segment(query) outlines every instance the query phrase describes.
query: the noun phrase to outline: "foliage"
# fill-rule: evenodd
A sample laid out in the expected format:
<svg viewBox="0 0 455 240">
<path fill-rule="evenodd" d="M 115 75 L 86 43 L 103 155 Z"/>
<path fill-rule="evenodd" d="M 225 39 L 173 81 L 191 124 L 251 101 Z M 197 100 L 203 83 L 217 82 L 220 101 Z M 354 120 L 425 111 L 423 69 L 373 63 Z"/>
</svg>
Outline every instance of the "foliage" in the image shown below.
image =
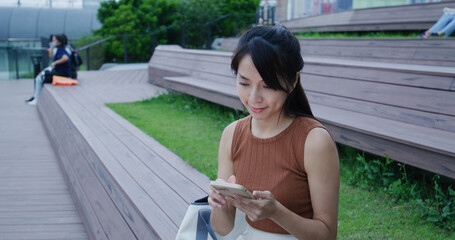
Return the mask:
<svg viewBox="0 0 455 240">
<path fill-rule="evenodd" d="M 420 217 L 441 227 L 451 231 L 455 230 L 455 208 L 454 204 L 455 200 L 454 181 L 429 172 L 418 169 L 414 167 L 393 161 L 388 158 L 382 159 L 372 156 L 361 155 L 351 148 L 346 147 L 339 152 L 343 152 L 341 159 L 342 165 L 345 165 L 344 171 L 344 175 L 349 176 L 347 181 L 350 185 L 373 191 L 381 191 L 391 196 L 394 201 L 400 204 L 418 206 L 420 210 Z"/>
<path fill-rule="evenodd" d="M 188 0 L 182 7 L 182 20 L 185 25 L 185 35 L 186 47 L 197 48 L 207 47 L 207 43 L 210 44 L 213 39 L 217 37 L 226 37 L 235 36 L 236 32 L 236 24 L 235 17 L 238 16 L 238 31 L 241 31 L 251 25 L 255 20 L 255 14 L 257 7 L 259 4 L 259 0 Z M 209 30 L 211 36 L 209 40 Z"/>
<path fill-rule="evenodd" d="M 226 19 L 221 22 L 221 28 L 224 36 L 236 36 L 236 16 L 237 18 L 238 26 L 238 31 L 242 31 L 248 28 L 255 22 L 256 18 L 256 12 L 258 5 L 259 7 L 260 0 L 221 0 L 221 10 L 223 14 L 231 14 L 232 16 Z"/>
<path fill-rule="evenodd" d="M 111 0 L 102 3 L 98 11 L 98 20 L 102 23 L 102 27 L 95 33 L 104 37 L 117 35 L 117 37 L 106 43 L 107 54 L 106 56 L 108 60 L 113 61 L 123 59 L 124 51 L 123 44 L 126 36 L 128 58 L 128 62 L 147 61 L 153 53 L 154 45 L 158 43 L 166 43 L 176 41 L 179 32 L 175 29 L 161 32 L 154 37 L 151 35 L 158 31 L 162 30 L 177 23 L 181 17 L 178 11 L 181 1 L 177 0 L 121 0 L 118 2 Z"/>
<path fill-rule="evenodd" d="M 182 13 L 182 21 L 185 26 L 185 47 L 196 48 L 207 47 L 206 45 L 208 41 L 208 27 L 206 23 L 213 21 L 222 15 L 220 7 L 220 0 L 188 0 L 182 7 L 180 10 Z M 218 28 L 219 23 L 215 23 L 215 24 L 210 27 L 214 28 Z"/>
</svg>

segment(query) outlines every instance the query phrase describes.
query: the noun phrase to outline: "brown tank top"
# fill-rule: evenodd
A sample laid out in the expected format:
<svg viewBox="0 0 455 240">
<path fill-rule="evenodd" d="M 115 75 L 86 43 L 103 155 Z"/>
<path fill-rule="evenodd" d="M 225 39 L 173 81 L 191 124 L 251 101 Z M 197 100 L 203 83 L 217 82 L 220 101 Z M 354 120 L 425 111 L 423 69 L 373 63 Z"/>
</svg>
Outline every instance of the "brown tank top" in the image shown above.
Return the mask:
<svg viewBox="0 0 455 240">
<path fill-rule="evenodd" d="M 312 218 L 313 214 L 308 183 L 307 175 L 304 168 L 304 147 L 307 136 L 311 129 L 318 127 L 326 129 L 321 123 L 311 118 L 305 117 L 299 117 L 294 119 L 290 126 L 274 137 L 265 139 L 255 137 L 251 131 L 251 123 L 252 117 L 249 116 L 238 121 L 234 132 L 231 151 L 236 179 L 237 183 L 242 185 L 252 192 L 255 190 L 263 191 L 268 190 L 274 195 L 275 199 L 287 208 L 300 216 L 307 218 Z M 254 222 L 250 221 L 246 216 L 247 221 L 253 228 L 268 232 L 284 234 L 290 234 L 270 219 L 266 219 Z"/>
</svg>

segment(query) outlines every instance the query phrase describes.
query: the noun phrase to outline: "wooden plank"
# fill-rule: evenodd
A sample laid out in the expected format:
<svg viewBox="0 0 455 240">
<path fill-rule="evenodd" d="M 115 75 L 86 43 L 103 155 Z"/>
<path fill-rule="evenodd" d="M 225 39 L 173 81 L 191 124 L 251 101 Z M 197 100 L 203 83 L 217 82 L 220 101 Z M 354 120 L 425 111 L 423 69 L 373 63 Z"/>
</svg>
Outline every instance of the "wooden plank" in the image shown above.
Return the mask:
<svg viewBox="0 0 455 240">
<path fill-rule="evenodd" d="M 407 48 L 414 49 L 419 48 L 439 50 L 440 49 L 446 49 L 455 46 L 454 40 L 441 38 L 437 39 L 429 39 L 421 40 L 423 39 L 395 38 L 383 38 L 379 39 L 375 38 L 316 38 L 312 39 L 304 38 L 298 38 L 299 42 L 302 48 L 308 47 L 323 46 L 341 46 L 378 47 L 403 48 Z M 224 39 L 224 41 L 230 41 L 235 45 L 239 39 L 236 38 Z"/>
<path fill-rule="evenodd" d="M 165 80 L 178 84 L 190 86 L 197 86 L 198 88 L 221 94 L 235 98 L 238 98 L 237 90 L 235 84 L 221 84 L 217 82 L 214 82 L 200 79 L 192 77 L 165 77 Z"/>
<path fill-rule="evenodd" d="M 429 151 L 421 148 L 397 142 L 390 141 L 390 139 L 385 139 L 374 136 L 367 133 L 359 132 L 352 128 L 348 128 L 329 122 L 323 120 L 324 125 L 330 130 L 331 134 L 337 142 L 363 150 L 383 157 L 387 156 L 391 159 L 417 167 L 435 173 L 452 178 L 455 178 L 455 164 L 454 157 L 445 155 L 438 152 Z"/>
<path fill-rule="evenodd" d="M 191 75 L 204 73 L 208 74 L 213 77 L 217 78 L 218 76 L 223 77 L 227 77 L 231 79 L 233 75 L 229 64 L 220 64 L 190 60 L 186 60 L 181 58 L 176 57 L 176 58 L 169 62 L 165 62 L 160 64 L 153 64 L 153 66 L 157 68 L 161 68 L 168 71 L 173 71 L 178 72 L 182 74 Z M 176 65 L 182 67 L 175 68 Z M 170 75 L 173 76 L 175 75 Z"/>
<path fill-rule="evenodd" d="M 80 181 L 85 195 L 89 196 L 88 199 L 95 215 L 105 234 L 108 239 L 114 237 L 122 239 L 135 239 L 134 235 L 131 231 L 123 218 L 118 211 L 111 211 L 117 208 L 104 187 L 99 181 L 99 177 L 104 178 L 105 174 L 100 174 L 95 169 L 95 174 L 87 161 L 96 161 L 96 155 L 86 156 L 82 153 L 88 153 L 92 151 L 90 146 L 82 144 L 86 141 L 82 137 L 74 132 L 73 134 L 74 138 L 67 137 L 59 138 L 59 142 L 63 144 L 65 150 L 69 156 L 69 164 L 74 170 L 75 175 Z M 69 106 L 64 105 L 64 100 L 56 94 L 52 97 L 54 97 L 63 110 L 71 110 Z M 71 121 L 75 121 L 73 116 L 69 115 L 67 111 L 66 115 L 71 116 Z M 81 132 L 82 126 L 78 126 L 77 131 Z M 64 131 L 66 127 L 61 127 L 58 131 Z M 57 89 L 61 92 L 65 89 Z"/>
<path fill-rule="evenodd" d="M 355 129 L 355 131 L 381 138 L 394 142 L 398 142 L 420 148 L 439 153 L 440 154 L 445 154 L 452 158 L 455 158 L 455 146 L 450 139 L 455 139 L 455 133 L 429 128 L 414 125 L 359 113 L 313 104 L 313 112 L 316 117 L 336 125 L 341 126 L 347 129 Z M 402 133 L 406 131 L 406 135 Z"/>
<path fill-rule="evenodd" d="M 100 223 L 96 217 L 94 210 L 92 207 L 72 166 L 63 147 L 63 142 L 54 140 L 54 148 L 58 153 L 62 168 L 65 169 L 65 174 L 69 186 L 71 190 L 72 196 L 75 201 L 78 210 L 86 227 L 90 239 L 108 239 Z M 47 106 L 47 108 L 42 108 L 38 105 L 43 121 L 47 127 L 49 134 L 53 139 L 57 138 L 57 133 L 63 134 L 74 127 L 68 120 L 61 107 L 51 95 L 46 86 L 41 95 L 40 100 L 44 104 L 41 106 Z M 74 138 L 77 136 L 77 133 L 70 136 Z M 62 128 L 62 126 L 66 124 L 67 128 Z M 53 116 L 48 120 L 46 117 Z"/>
<path fill-rule="evenodd" d="M 289 28 L 292 32 L 305 31 L 346 31 L 385 30 L 428 29 L 442 14 L 442 8 L 449 6 L 455 7 L 454 2 L 446 2 L 444 3 L 416 4 L 412 5 L 385 7 L 381 7 L 362 9 L 350 10 L 341 12 L 302 18 L 292 20 L 281 23 Z"/>
<path fill-rule="evenodd" d="M 110 193 L 116 201 L 117 207 L 125 216 L 125 221 L 133 221 L 140 225 L 142 217 L 136 215 L 137 211 L 131 211 L 128 209 L 135 209 L 135 207 L 130 207 L 129 202 L 125 199 L 124 190 L 132 196 L 136 194 L 141 195 L 143 191 L 134 187 L 129 187 L 123 182 L 122 184 L 125 189 L 118 189 L 113 185 L 111 183 L 119 181 L 125 177 L 115 178 L 115 179 L 110 176 L 117 176 L 119 173 L 115 170 L 109 164 L 104 166 L 97 162 L 91 162 L 90 165 L 92 165 L 97 172 L 97 176 L 104 176 L 100 179 L 103 184 L 107 184 Z M 85 137 L 85 139 L 91 147 L 91 149 L 97 149 L 97 155 L 102 158 L 113 159 L 113 156 L 109 152 L 104 150 L 103 144 L 95 137 L 90 137 L 90 134 L 87 130 L 87 128 L 79 128 L 79 130 Z M 82 120 L 78 116 L 74 114 L 72 108 L 67 109 L 66 103 L 62 102 L 61 104 L 65 110 L 72 113 L 66 113 L 72 116 L 72 121 L 77 121 L 78 125 L 83 124 Z M 166 224 L 162 228 L 162 235 L 165 236 L 176 232 L 176 228 L 169 230 L 170 225 Z M 152 203 L 154 202 L 146 201 L 145 205 L 149 208 L 158 210 L 160 208 Z M 160 219 L 162 224 L 164 223 L 163 219 L 166 219 L 157 211 L 154 215 L 155 219 Z M 141 199 L 134 204 L 141 204 L 147 199 Z M 161 225 L 157 225 L 153 228 L 160 230 Z M 146 234 L 153 234 L 146 232 L 142 231 L 141 234 L 146 236 Z M 103 170 L 105 166 L 110 168 L 106 172 Z M 83 152 L 83 154 L 87 154 L 90 152 Z M 150 238 L 155 238 L 158 236 L 152 237 Z"/>
<path fill-rule="evenodd" d="M 25 212 L 43 212 L 48 213 L 58 211 L 56 212 L 65 211 L 76 211 L 75 205 L 72 203 L 65 205 L 38 205 L 18 206 L 6 206 L 0 207 L 0 215 L 2 215 L 6 213 L 13 212 L 13 213 L 22 211 Z"/>
<path fill-rule="evenodd" d="M 47 194 L 51 195 L 56 193 L 57 194 L 64 193 L 68 194 L 68 188 L 61 187 L 63 188 L 59 189 L 51 189 L 47 188 L 41 189 L 22 189 L 12 188 L 8 190 L 2 189 L 0 195 L 8 195 L 19 194 L 30 195 L 43 194 Z"/>
<path fill-rule="evenodd" d="M 9 239 L 60 239 L 83 238 L 88 236 L 82 231 L 84 230 L 82 224 L 75 225 L 75 224 L 68 225 L 64 224 L 46 225 L 40 225 L 0 225 L 0 232 L 2 232 L 2 238 Z"/>
<path fill-rule="evenodd" d="M 365 82 L 348 79 L 341 79 L 329 77 L 311 76 L 306 76 L 307 80 L 302 83 L 304 88 L 310 91 L 322 93 L 371 102 L 385 104 L 417 110 L 448 115 L 455 116 L 455 96 L 452 92 L 446 91 L 440 91 L 429 89 L 416 88 L 396 85 L 392 86 L 386 84 Z"/>
<path fill-rule="evenodd" d="M 240 110 L 243 110 L 243 105 L 237 97 L 222 95 L 221 96 L 219 92 L 215 92 L 202 89 L 197 86 L 177 84 L 173 82 L 169 81 L 166 87 L 175 91 L 191 95 L 213 102 L 229 107 Z"/>
<path fill-rule="evenodd" d="M 426 75 L 406 72 L 399 72 L 382 69 L 361 68 L 363 67 L 355 68 L 350 68 L 348 72 L 345 66 L 326 66 L 318 64 L 307 63 L 302 71 L 301 77 L 303 82 L 312 78 L 312 75 L 316 75 L 326 77 L 337 77 L 353 79 L 365 81 L 388 83 L 409 86 L 449 90 L 452 83 L 453 79 L 443 76 Z"/>
<path fill-rule="evenodd" d="M 171 188 L 175 188 L 176 193 L 180 194 L 187 204 L 204 195 L 207 194 L 207 188 L 209 181 L 207 177 L 196 170 L 185 165 L 183 169 L 179 170 L 177 166 L 182 165 L 183 161 L 176 155 L 164 147 L 155 149 L 156 141 L 147 141 L 151 139 L 148 135 L 144 135 L 142 131 L 134 131 L 135 134 L 132 134 L 128 127 L 133 125 L 126 121 L 119 121 L 118 118 L 122 118 L 115 114 L 108 108 L 103 106 L 99 110 L 91 113 L 97 116 L 100 122 L 103 122 L 108 129 L 117 136 L 122 136 L 117 139 L 142 162 L 138 166 L 142 164 L 161 179 Z M 85 99 L 95 101 L 94 95 L 89 92 L 85 92 Z M 202 179 L 203 185 L 198 184 L 194 184 L 195 179 Z M 170 159 L 175 159 L 179 161 L 173 161 L 174 165 L 169 163 Z M 189 172 L 194 172 L 191 178 L 188 177 Z M 153 143 L 152 148 L 144 142 L 149 143 Z M 141 133 L 140 139 L 136 136 Z M 143 185 L 147 185 L 145 182 Z"/>
<path fill-rule="evenodd" d="M 109 143 L 105 143 L 104 145 L 112 155 L 111 155 L 110 159 L 116 159 L 116 163 L 125 173 L 115 178 L 117 182 L 121 181 L 121 176 L 123 175 L 134 176 L 135 181 L 142 182 L 140 185 L 147 193 L 168 216 L 174 223 L 176 227 L 183 218 L 187 208 L 187 204 L 183 201 L 183 205 L 181 199 L 176 192 L 171 191 L 166 181 L 152 174 L 144 168 L 143 163 L 138 160 L 122 143 L 117 140 L 116 136 L 109 132 L 106 126 L 108 119 L 101 121 L 96 118 L 95 117 L 97 110 L 87 107 L 87 98 L 80 98 L 82 108 L 77 110 L 81 116 L 84 116 L 82 120 L 90 124 L 89 128 L 96 133 L 96 138 L 105 140 L 109 138 Z M 90 114 L 89 110 L 95 111 Z M 172 173 L 166 173 L 168 174 L 172 176 Z M 163 219 L 158 220 L 163 222 Z M 102 160 L 105 161 L 104 157 Z"/>
<path fill-rule="evenodd" d="M 151 151 L 159 155 L 161 159 L 166 161 L 167 163 L 189 179 L 188 181 L 195 183 L 198 187 L 204 188 L 208 184 L 210 180 L 205 176 L 182 160 L 182 159 L 159 143 L 159 142 L 149 136 L 113 111 L 108 108 L 101 109 L 107 114 L 111 116 L 113 120 L 117 121 L 135 137 L 147 147 Z M 154 163 L 148 160 L 147 163 L 153 165 Z M 133 144 L 133 141 L 130 142 Z"/>
<path fill-rule="evenodd" d="M 306 91 L 306 94 L 311 105 L 315 104 L 328 106 L 334 108 L 343 109 L 351 111 L 384 118 L 422 126 L 455 132 L 455 118 L 445 115 L 428 113 L 404 108 L 381 104 L 369 102 L 353 99 L 329 95 L 310 91 Z"/>
<path fill-rule="evenodd" d="M 50 213 L 48 212 L 26 212 L 2 213 L 0 216 L 0 225 L 21 225 L 52 224 L 82 224 L 81 220 L 77 211 L 54 211 Z"/>
</svg>

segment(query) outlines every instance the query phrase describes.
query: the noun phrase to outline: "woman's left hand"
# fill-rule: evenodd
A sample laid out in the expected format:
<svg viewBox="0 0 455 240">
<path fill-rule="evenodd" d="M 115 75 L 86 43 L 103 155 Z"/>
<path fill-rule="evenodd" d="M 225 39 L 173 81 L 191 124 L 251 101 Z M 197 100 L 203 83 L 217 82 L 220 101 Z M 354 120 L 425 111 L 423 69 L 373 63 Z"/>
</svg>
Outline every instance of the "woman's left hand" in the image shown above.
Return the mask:
<svg viewBox="0 0 455 240">
<path fill-rule="evenodd" d="M 54 68 L 56 64 L 56 62 L 52 62 L 51 65 L 52 68 Z"/>
<path fill-rule="evenodd" d="M 251 221 L 255 222 L 256 221 L 268 218 L 276 214 L 278 207 L 278 203 L 275 199 L 273 195 L 270 191 L 254 191 L 253 194 L 256 199 L 250 199 L 239 196 L 235 196 L 234 198 L 228 198 L 228 201 L 232 203 L 235 207 L 245 213 Z"/>
</svg>

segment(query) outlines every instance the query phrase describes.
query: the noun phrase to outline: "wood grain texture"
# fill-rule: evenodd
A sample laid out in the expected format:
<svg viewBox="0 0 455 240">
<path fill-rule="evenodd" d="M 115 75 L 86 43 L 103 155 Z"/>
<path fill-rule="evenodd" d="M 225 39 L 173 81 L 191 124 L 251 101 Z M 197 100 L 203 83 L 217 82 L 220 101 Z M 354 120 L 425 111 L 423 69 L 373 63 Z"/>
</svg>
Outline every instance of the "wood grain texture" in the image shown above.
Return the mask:
<svg viewBox="0 0 455 240">
<path fill-rule="evenodd" d="M 107 102 L 135 101 L 152 97 L 164 90 L 148 84 L 148 71 L 139 71 L 79 72 L 80 85 L 70 87 L 46 87 L 43 92 L 46 104 L 39 105 L 39 109 L 59 155 L 75 200 L 79 211 L 84 217 L 84 224 L 88 227 L 90 237 L 94 239 L 174 239 L 189 203 L 207 194 L 210 179 L 186 164 L 175 155 L 105 106 Z"/>
<path fill-rule="evenodd" d="M 419 4 L 361 9 L 349 10 L 341 12 L 301 18 L 285 21 L 281 23 L 293 32 L 312 31 L 318 32 L 321 31 L 333 31 L 337 32 L 350 31 L 366 31 L 389 30 L 426 30 L 437 21 L 442 14 L 442 9 L 445 7 L 455 8 L 455 2 L 452 1 L 448 2 Z"/>
<path fill-rule="evenodd" d="M 82 220 L 70 195 L 70 191 L 67 186 L 51 142 L 41 122 L 36 108 L 27 105 L 22 101 L 29 97 L 33 89 L 33 79 L 23 79 L 19 80 L 0 80 L 0 108 L 2 112 L 0 118 L 0 239 L 90 239 L 82 224 Z"/>
</svg>

